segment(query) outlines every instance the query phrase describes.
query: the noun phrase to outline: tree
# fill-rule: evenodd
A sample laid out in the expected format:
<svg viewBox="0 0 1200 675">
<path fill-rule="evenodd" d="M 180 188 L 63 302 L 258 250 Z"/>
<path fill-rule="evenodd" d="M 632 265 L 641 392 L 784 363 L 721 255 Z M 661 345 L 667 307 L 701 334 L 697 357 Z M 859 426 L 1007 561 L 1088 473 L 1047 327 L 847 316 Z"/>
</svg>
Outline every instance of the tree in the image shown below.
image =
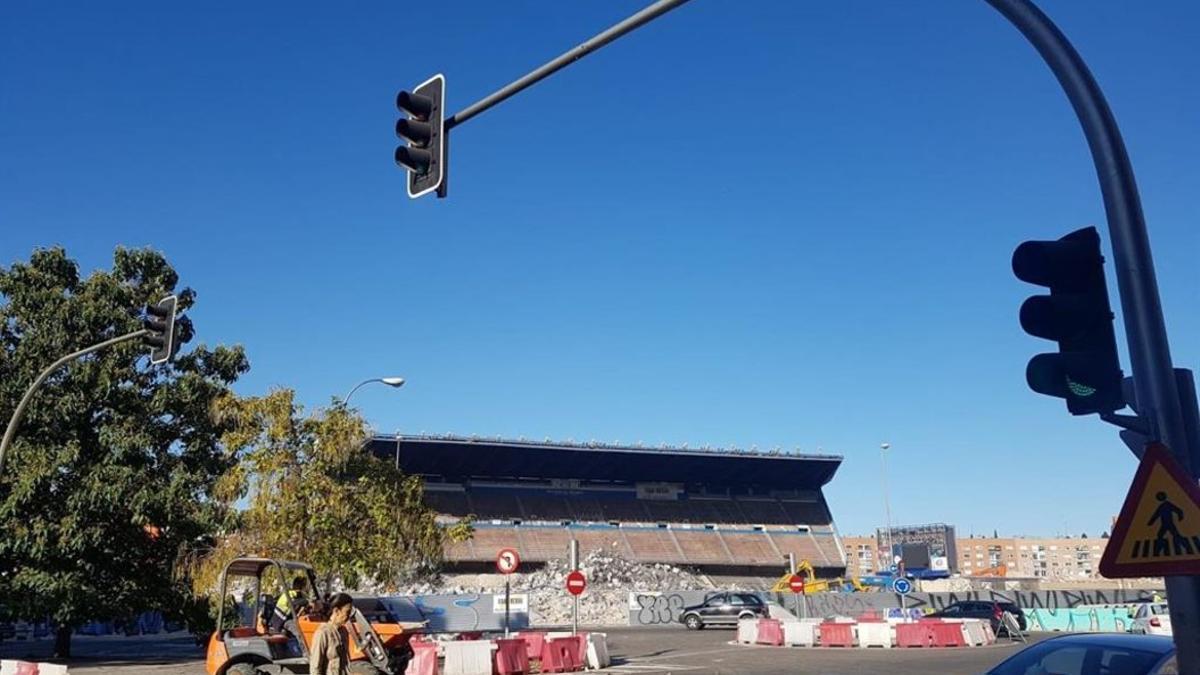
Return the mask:
<svg viewBox="0 0 1200 675">
<path fill-rule="evenodd" d="M 993 538 L 995 539 L 999 539 L 998 530 L 994 529 L 993 534 Z"/>
<path fill-rule="evenodd" d="M 1080 537 L 1081 539 L 1085 539 L 1088 538 L 1087 534 L 1085 533 L 1081 533 Z"/>
<path fill-rule="evenodd" d="M 198 346 L 167 364 L 149 365 L 146 346 L 129 341 L 65 365 L 38 391 L 16 436 L 0 485 L 0 603 L 19 618 L 56 620 L 55 656 L 69 657 L 71 631 L 88 619 L 128 618 L 149 609 L 177 607 L 182 584 L 171 572 L 182 546 L 205 536 L 229 517 L 223 505 L 209 497 L 217 479 L 234 465 L 218 444 L 227 428 L 210 414 L 212 406 L 249 367 L 242 348 Z M 62 248 L 36 250 L 29 260 L 0 271 L 0 414 L 6 422 L 26 388 L 43 368 L 65 353 L 138 329 L 145 304 L 175 291 L 182 311 L 194 306 L 195 292 L 178 286 L 178 276 L 162 255 L 151 250 L 115 250 L 112 269 L 97 271 L 84 278 Z M 182 315 L 177 322 L 179 342 L 188 344 L 195 335 L 190 319 Z"/>
<path fill-rule="evenodd" d="M 1110 535 L 1109 535 L 1108 531 L 1103 531 L 1101 537 L 1103 539 L 1108 539 Z"/>
<path fill-rule="evenodd" d="M 258 398 L 225 397 L 218 406 L 218 415 L 234 424 L 223 439 L 226 446 L 241 462 L 221 480 L 217 494 L 228 504 L 245 504 L 240 527 L 197 562 L 194 576 L 198 592 L 210 592 L 224 563 L 237 555 L 247 553 L 309 561 L 328 582 L 336 578 L 350 589 L 368 580 L 386 584 L 432 572 L 440 565 L 445 541 L 469 538 L 472 529 L 466 521 L 444 527 L 436 521 L 436 513 L 423 503 L 423 482 L 417 477 L 404 475 L 390 462 L 363 451 L 368 432 L 363 419 L 340 402 L 306 416 L 290 390 L 280 389 Z"/>
</svg>

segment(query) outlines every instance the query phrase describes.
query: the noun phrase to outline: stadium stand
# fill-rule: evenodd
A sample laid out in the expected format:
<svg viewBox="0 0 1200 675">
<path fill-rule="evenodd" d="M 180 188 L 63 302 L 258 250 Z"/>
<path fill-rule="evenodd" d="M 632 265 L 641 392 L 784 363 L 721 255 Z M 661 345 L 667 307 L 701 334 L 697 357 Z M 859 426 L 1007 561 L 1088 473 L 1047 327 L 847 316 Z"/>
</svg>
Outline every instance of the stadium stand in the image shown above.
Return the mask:
<svg viewBox="0 0 1200 675">
<path fill-rule="evenodd" d="M 582 550 L 606 549 L 633 561 L 685 565 L 722 578 L 744 580 L 751 588 L 777 577 L 788 552 L 811 562 L 820 574 L 840 575 L 847 563 L 822 488 L 833 478 L 842 458 L 826 456 L 699 451 L 682 449 L 654 450 L 617 446 L 539 443 L 447 437 L 403 436 L 373 439 L 371 449 L 379 456 L 394 459 L 404 472 L 426 478 L 426 501 L 443 522 L 471 516 L 475 525 L 474 539 L 448 546 L 445 557 L 450 568 L 475 569 L 491 565 L 499 548 L 515 546 L 525 561 L 534 564 L 565 557 L 570 540 L 577 540 Z"/>
</svg>

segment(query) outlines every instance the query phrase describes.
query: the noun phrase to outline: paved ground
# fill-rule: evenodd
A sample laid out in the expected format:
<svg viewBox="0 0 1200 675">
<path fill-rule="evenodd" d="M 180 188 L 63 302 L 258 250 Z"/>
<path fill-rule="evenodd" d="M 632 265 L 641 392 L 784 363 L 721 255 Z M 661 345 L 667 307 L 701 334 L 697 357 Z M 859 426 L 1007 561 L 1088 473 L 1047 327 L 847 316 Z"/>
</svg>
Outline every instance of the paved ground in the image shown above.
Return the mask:
<svg viewBox="0 0 1200 675">
<path fill-rule="evenodd" d="M 693 632 L 680 629 L 640 629 L 621 628 L 605 630 L 615 667 L 607 671 L 615 675 L 722 674 L 784 675 L 789 674 L 834 675 L 910 675 L 983 673 L 1022 646 L 1005 642 L 989 647 L 951 650 L 811 649 L 736 646 L 731 644 L 735 631 L 714 629 Z M 203 652 L 188 635 L 177 634 L 169 636 L 119 637 L 77 637 L 73 643 L 76 657 L 70 668 L 88 675 L 204 675 Z M 49 641 L 0 643 L 0 656 L 45 661 L 51 645 Z M 1051 634 L 1033 635 L 1032 640 L 1043 639 Z"/>
</svg>

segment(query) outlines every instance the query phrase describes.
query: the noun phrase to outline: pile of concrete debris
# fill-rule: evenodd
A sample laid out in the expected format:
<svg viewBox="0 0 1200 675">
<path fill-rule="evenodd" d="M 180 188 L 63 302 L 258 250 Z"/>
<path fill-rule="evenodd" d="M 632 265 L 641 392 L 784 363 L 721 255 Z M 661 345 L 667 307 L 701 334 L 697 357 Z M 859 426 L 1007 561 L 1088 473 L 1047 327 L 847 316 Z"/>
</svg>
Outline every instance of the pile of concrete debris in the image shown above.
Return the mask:
<svg viewBox="0 0 1200 675">
<path fill-rule="evenodd" d="M 587 581 L 587 590 L 580 598 L 580 625 L 627 625 L 630 593 L 675 590 L 699 590 L 711 588 L 711 584 L 703 577 L 681 568 L 665 564 L 638 564 L 607 550 L 593 550 L 580 559 L 580 569 Z M 549 561 L 543 566 L 509 576 L 513 593 L 528 594 L 532 622 L 537 625 L 565 625 L 571 623 L 573 599 L 565 590 L 565 579 L 570 570 L 566 558 Z M 440 579 L 411 584 L 398 590 L 401 595 L 419 595 L 483 593 L 503 593 L 506 576 L 498 574 L 459 574 L 444 576 Z"/>
</svg>

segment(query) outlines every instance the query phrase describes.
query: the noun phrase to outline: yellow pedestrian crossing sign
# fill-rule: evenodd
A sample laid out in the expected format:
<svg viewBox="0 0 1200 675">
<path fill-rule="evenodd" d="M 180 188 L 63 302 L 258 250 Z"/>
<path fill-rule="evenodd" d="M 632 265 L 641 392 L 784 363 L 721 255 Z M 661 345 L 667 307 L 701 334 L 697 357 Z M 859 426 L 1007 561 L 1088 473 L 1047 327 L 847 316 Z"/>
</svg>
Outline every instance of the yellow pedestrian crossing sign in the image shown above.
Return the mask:
<svg viewBox="0 0 1200 675">
<path fill-rule="evenodd" d="M 1107 578 L 1119 578 L 1200 574 L 1200 487 L 1176 461 L 1164 445 L 1156 443 L 1147 447 L 1100 563 L 1100 573 Z"/>
</svg>

